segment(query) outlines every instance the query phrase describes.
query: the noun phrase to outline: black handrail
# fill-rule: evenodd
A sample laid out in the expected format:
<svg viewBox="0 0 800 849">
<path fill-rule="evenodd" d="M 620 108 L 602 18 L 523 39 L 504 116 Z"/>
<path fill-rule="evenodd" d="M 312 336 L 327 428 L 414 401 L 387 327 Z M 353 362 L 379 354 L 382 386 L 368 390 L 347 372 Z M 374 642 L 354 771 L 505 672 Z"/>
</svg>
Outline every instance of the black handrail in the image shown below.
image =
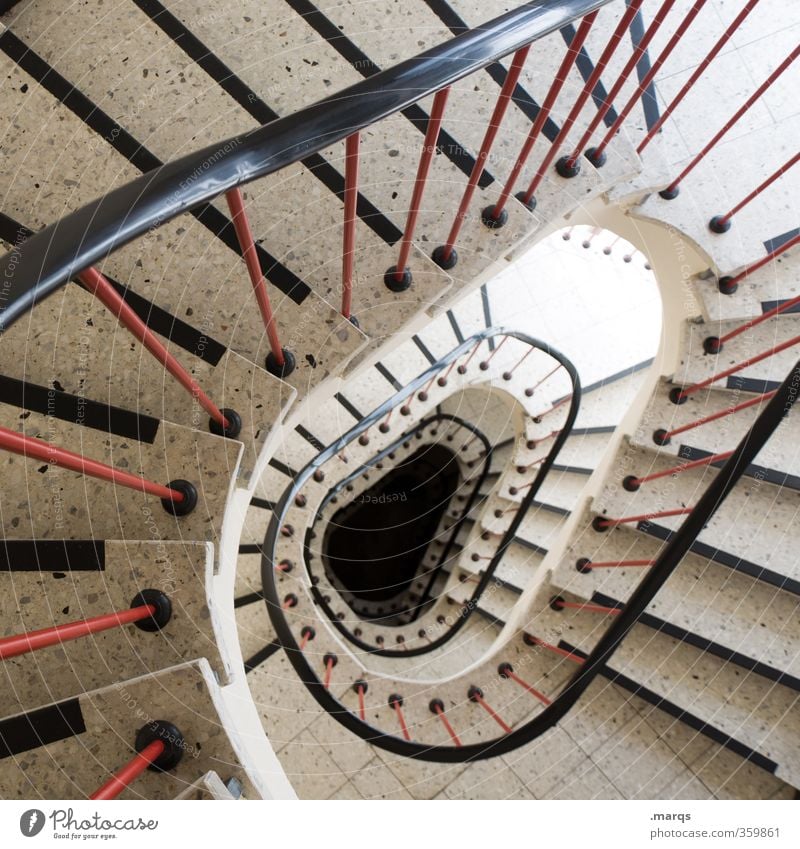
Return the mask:
<svg viewBox="0 0 800 849">
<path fill-rule="evenodd" d="M 485 449 L 483 468 L 480 474 L 461 515 L 454 525 L 446 545 L 435 567 L 429 570 L 430 576 L 427 592 L 446 559 L 466 516 L 474 503 L 476 495 L 486 478 L 492 456 L 493 450 L 486 437 L 479 429 L 457 416 L 441 413 L 437 413 L 421 420 L 411 429 L 405 432 L 332 488 L 328 492 L 320 504 L 314 522 L 318 521 L 320 512 L 329 502 L 332 497 L 337 494 L 351 481 L 358 477 L 390 453 L 416 433 L 428 427 L 431 423 L 444 420 L 456 422 L 463 427 L 472 431 L 481 441 Z M 313 531 L 313 522 L 305 533 L 304 552 L 306 567 L 312 582 L 310 591 L 318 606 L 324 611 L 332 625 L 349 641 L 361 649 L 375 655 L 397 657 L 411 657 L 431 650 L 432 643 L 417 649 L 381 649 L 362 640 L 350 631 L 337 617 L 330 604 L 314 582 L 314 576 L 311 566 L 312 554 L 310 546 L 310 536 Z M 423 607 L 423 602 L 415 606 L 418 611 Z M 477 599 L 473 593 L 473 600 L 477 603 Z"/>
<path fill-rule="evenodd" d="M 668 542 L 618 615 L 556 699 L 540 713 L 518 728 L 499 738 L 458 747 L 433 746 L 389 735 L 361 720 L 343 706 L 323 685 L 299 648 L 285 620 L 272 613 L 280 608 L 270 564 L 264 559 L 262 563 L 262 577 L 268 609 L 279 639 L 299 676 L 319 705 L 350 731 L 370 743 L 402 756 L 437 762 L 466 762 L 505 754 L 532 741 L 550 729 L 568 713 L 598 674 L 604 671 L 617 648 L 690 549 L 700 533 L 792 408 L 800 391 L 800 361 L 798 361 L 684 521 Z M 277 527 L 275 520 L 287 507 L 283 499 L 276 509 L 267 536 L 274 542 Z"/>
<path fill-rule="evenodd" d="M 404 109 L 422 99 L 608 3 L 613 0 L 540 0 L 528 3 L 297 112 L 168 163 L 95 200 L 41 230 L 0 258 L 0 333 L 43 298 L 51 294 L 78 273 L 100 261 L 125 244 L 237 186 L 268 175 L 324 149 L 354 133 Z"/>
<path fill-rule="evenodd" d="M 297 674 L 321 706 L 352 731 L 372 743 L 394 752 L 412 757 L 425 757 L 426 752 L 435 751 L 441 756 L 427 759 L 446 761 L 457 761 L 490 756 L 474 754 L 466 758 L 453 756 L 449 747 L 430 747 L 385 734 L 350 714 L 326 689 L 300 649 L 284 616 L 275 580 L 276 547 L 286 514 L 307 481 L 329 460 L 427 383 L 443 368 L 455 361 L 480 341 L 499 335 L 512 337 L 540 350 L 561 364 L 569 376 L 573 389 L 565 422 L 502 538 L 473 595 L 473 599 L 479 598 L 488 585 L 509 546 L 513 543 L 518 529 L 572 429 L 580 406 L 581 392 L 580 380 L 574 365 L 562 354 L 551 346 L 526 334 L 505 328 L 490 327 L 478 332 L 450 351 L 317 455 L 307 466 L 302 469 L 274 507 L 262 549 L 262 586 L 267 609 L 279 642 L 285 650 Z M 442 645 L 461 629 L 476 608 L 476 603 L 471 600 L 462 607 L 463 613 L 446 633 L 423 648 L 426 653 Z M 404 656 L 422 652 L 410 649 Z M 463 747 L 455 751 L 462 752 L 469 747 Z"/>
</svg>

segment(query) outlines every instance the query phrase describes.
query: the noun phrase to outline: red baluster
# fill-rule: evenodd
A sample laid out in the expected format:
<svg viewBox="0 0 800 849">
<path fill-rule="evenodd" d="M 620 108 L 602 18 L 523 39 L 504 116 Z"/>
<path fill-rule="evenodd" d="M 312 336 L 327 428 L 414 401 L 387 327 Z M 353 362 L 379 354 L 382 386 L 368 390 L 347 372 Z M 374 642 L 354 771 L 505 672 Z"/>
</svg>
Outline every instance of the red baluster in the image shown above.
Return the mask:
<svg viewBox="0 0 800 849">
<path fill-rule="evenodd" d="M 332 653 L 326 653 L 323 658 L 323 662 L 325 666 L 324 687 L 327 690 L 330 686 L 332 670 L 338 664 L 338 659 L 336 655 Z"/>
<path fill-rule="evenodd" d="M 159 771 L 168 771 L 177 766 L 182 758 L 185 745 L 184 737 L 174 725 L 163 720 L 154 720 L 138 731 L 134 747 L 138 753 L 105 783 L 88 798 L 92 800 L 109 800 L 117 798 L 133 781 L 147 769 Z"/>
<path fill-rule="evenodd" d="M 667 445 L 670 441 L 672 437 L 680 434 L 692 429 L 735 413 L 739 411 L 762 403 L 770 398 L 775 394 L 775 390 L 761 394 L 752 399 L 730 407 L 717 413 L 702 418 L 677 428 L 671 430 L 661 429 L 656 430 L 653 435 L 654 442 L 659 445 Z"/>
<path fill-rule="evenodd" d="M 607 114 L 616 98 L 644 55 L 651 41 L 661 27 L 676 0 L 664 0 L 647 30 L 644 34 L 583 135 L 571 154 L 559 161 L 557 168 L 560 175 L 566 177 L 576 176 L 580 169 L 578 160 L 595 131 Z M 690 10 L 665 49 L 639 84 L 634 94 L 620 113 L 604 139 L 596 149 L 587 154 L 591 162 L 597 166 L 605 162 L 604 149 L 610 139 L 614 136 L 632 108 L 653 80 L 657 71 L 677 44 L 684 31 L 699 12 L 706 0 L 698 0 Z"/>
<path fill-rule="evenodd" d="M 5 450 L 88 476 L 110 482 L 155 496 L 161 499 L 165 509 L 178 515 L 185 515 L 193 510 L 197 502 L 197 491 L 191 483 L 181 480 L 173 481 L 164 486 L 50 444 L 39 439 L 22 435 L 0 426 L 0 449 Z"/>
<path fill-rule="evenodd" d="M 209 415 L 213 423 L 213 432 L 233 437 L 238 435 L 241 429 L 241 419 L 233 410 L 220 410 L 208 397 L 180 363 L 173 357 L 105 277 L 94 268 L 89 268 L 77 275 L 80 281 L 154 357 L 198 402 Z"/>
<path fill-rule="evenodd" d="M 786 58 L 767 78 L 692 160 L 669 186 L 659 193 L 662 198 L 670 200 L 678 196 L 680 184 L 752 106 L 791 65 L 800 53 L 800 44 L 798 44 Z"/>
<path fill-rule="evenodd" d="M 485 700 L 483 692 L 479 687 L 472 685 L 468 691 L 468 696 L 469 700 L 479 704 L 506 733 L 510 733 L 512 729 Z"/>
<path fill-rule="evenodd" d="M 299 650 L 303 652 L 307 645 L 307 644 L 315 638 L 315 629 L 310 626 L 304 626 L 301 631 L 301 641 L 299 645 Z"/>
<path fill-rule="evenodd" d="M 368 689 L 368 683 L 362 679 L 359 679 L 354 683 L 353 688 L 357 694 L 359 706 L 359 715 L 362 721 L 366 721 L 365 696 Z"/>
<path fill-rule="evenodd" d="M 682 101 L 698 80 L 712 61 L 720 52 L 759 1 L 760 0 L 748 0 L 745 6 L 725 31 L 687 81 L 678 93 L 663 111 L 660 117 L 646 135 L 637 148 L 637 153 L 641 154 L 675 109 Z"/>
<path fill-rule="evenodd" d="M 653 473 L 642 477 L 628 476 L 623 480 L 623 487 L 628 491 L 633 492 L 638 490 L 642 483 L 677 474 L 687 470 L 711 464 L 728 459 L 733 454 L 733 450 L 721 453 L 710 455 L 706 457 L 679 465 L 660 472 Z"/>
<path fill-rule="evenodd" d="M 757 355 L 749 358 L 705 380 L 696 383 L 684 388 L 676 388 L 670 392 L 670 399 L 677 404 L 683 403 L 689 396 L 721 379 L 725 378 L 749 366 L 762 361 L 800 343 L 800 335 Z"/>
<path fill-rule="evenodd" d="M 411 738 L 402 709 L 403 703 L 402 695 L 392 694 L 389 698 L 388 702 L 395 712 L 400 726 L 403 737 L 409 742 Z"/>
<path fill-rule="evenodd" d="M 560 648 L 527 633 L 522 635 L 525 644 L 532 647 L 541 647 L 555 654 L 562 656 L 571 661 L 580 664 L 585 663 L 584 659 L 578 655 Z"/>
<path fill-rule="evenodd" d="M 500 125 L 508 107 L 530 50 L 530 44 L 518 50 L 515 54 L 499 95 L 461 202 L 445 244 L 435 249 L 432 255 L 435 262 L 446 270 L 454 267 L 457 261 L 457 254 L 454 247 L 466 217 L 471 202 L 485 168 L 487 160 L 499 130 Z"/>
<path fill-rule="evenodd" d="M 431 164 L 435 153 L 450 87 L 438 91 L 434 98 L 418 167 L 416 178 L 397 265 L 388 270 L 384 279 L 386 286 L 391 290 L 397 292 L 406 290 L 412 284 L 412 273 L 407 266 Z"/>
<path fill-rule="evenodd" d="M 716 344 L 712 343 L 720 352 L 724 343 L 736 337 L 750 329 L 774 317 L 787 311 L 800 304 L 800 296 L 787 300 L 756 318 L 750 320 L 720 337 L 709 337 L 709 339 L 716 339 Z"/>
<path fill-rule="evenodd" d="M 534 195 L 547 171 L 573 127 L 578 116 L 597 85 L 611 58 L 642 4 L 644 0 L 632 0 L 629 6 L 627 6 L 606 47 L 601 54 L 594 69 L 585 83 L 568 116 L 526 191 L 517 195 L 518 199 L 532 210 L 535 206 Z"/>
<path fill-rule="evenodd" d="M 528 397 L 532 397 L 536 390 L 538 388 L 548 379 L 558 371 L 562 366 L 559 362 L 551 371 L 540 380 L 532 387 L 525 390 L 525 395 Z"/>
<path fill-rule="evenodd" d="M 266 361 L 267 370 L 279 377 L 287 377 L 294 369 L 296 364 L 293 355 L 281 347 L 276 324 L 264 276 L 262 271 L 241 192 L 237 187 L 226 193 L 226 198 L 231 214 L 234 227 L 269 341 L 270 351 Z"/>
<path fill-rule="evenodd" d="M 570 71 L 577 59 L 598 13 L 595 11 L 584 17 L 570 43 L 560 66 L 551 84 L 550 88 L 531 128 L 498 200 L 495 205 L 484 210 L 483 217 L 484 223 L 491 227 L 501 227 L 507 222 L 507 212 L 505 208 L 522 171 L 532 151 L 544 125 L 550 115 L 555 102 L 569 75 Z"/>
<path fill-rule="evenodd" d="M 444 705 L 443 700 L 436 698 L 429 703 L 429 709 L 439 717 L 453 742 L 457 747 L 461 747 L 462 743 L 445 714 Z"/>
<path fill-rule="evenodd" d="M 4 660 L 34 651 L 128 624 L 136 624 L 141 630 L 154 631 L 159 630 L 171 619 L 171 604 L 167 596 L 155 590 L 145 590 L 134 599 L 130 609 L 28 632 L 22 634 L 0 638 L 0 660 Z"/>
<path fill-rule="evenodd" d="M 766 256 L 755 262 L 747 266 L 735 275 L 731 276 L 724 276 L 719 279 L 718 284 L 719 290 L 724 294 L 731 295 L 737 290 L 738 284 L 749 276 L 757 271 L 800 242 L 800 234 L 797 234 L 769 252 Z"/>
<path fill-rule="evenodd" d="M 358 190 L 359 178 L 359 157 L 360 133 L 356 132 L 346 139 L 345 168 L 344 213 L 343 248 L 342 256 L 343 266 L 342 316 L 351 320 L 352 294 L 354 270 Z"/>
<path fill-rule="evenodd" d="M 693 508 L 688 507 L 662 511 L 655 511 L 650 513 L 634 516 L 619 518 L 605 518 L 600 516 L 596 516 L 592 523 L 593 528 L 598 531 L 603 531 L 623 524 L 630 523 L 648 522 L 654 519 L 671 517 L 690 514 Z"/>
<path fill-rule="evenodd" d="M 545 705 L 552 704 L 549 698 L 526 682 L 515 673 L 511 664 L 507 662 L 499 664 L 498 673 L 502 678 L 513 680 Z"/>
<path fill-rule="evenodd" d="M 800 158 L 800 152 L 797 152 L 791 159 L 772 174 L 755 189 L 729 211 L 723 215 L 714 216 L 709 223 L 709 228 L 714 232 L 720 234 L 727 232 L 731 226 L 731 218 L 758 196 L 780 177 L 794 166 Z"/>
</svg>

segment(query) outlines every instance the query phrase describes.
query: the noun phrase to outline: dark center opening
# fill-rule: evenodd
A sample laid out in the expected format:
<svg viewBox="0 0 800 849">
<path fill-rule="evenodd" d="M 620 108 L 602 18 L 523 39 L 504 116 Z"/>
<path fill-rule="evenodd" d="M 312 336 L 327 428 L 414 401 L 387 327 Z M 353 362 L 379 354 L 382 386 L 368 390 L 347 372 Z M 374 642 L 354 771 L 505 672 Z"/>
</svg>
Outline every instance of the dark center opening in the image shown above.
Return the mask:
<svg viewBox="0 0 800 849">
<path fill-rule="evenodd" d="M 407 592 L 420 567 L 441 520 L 460 482 L 459 467 L 453 452 L 441 444 L 425 445 L 386 473 L 382 478 L 335 513 L 326 529 L 323 546 L 327 568 L 350 593 L 360 599 L 376 602 L 395 599 Z"/>
</svg>

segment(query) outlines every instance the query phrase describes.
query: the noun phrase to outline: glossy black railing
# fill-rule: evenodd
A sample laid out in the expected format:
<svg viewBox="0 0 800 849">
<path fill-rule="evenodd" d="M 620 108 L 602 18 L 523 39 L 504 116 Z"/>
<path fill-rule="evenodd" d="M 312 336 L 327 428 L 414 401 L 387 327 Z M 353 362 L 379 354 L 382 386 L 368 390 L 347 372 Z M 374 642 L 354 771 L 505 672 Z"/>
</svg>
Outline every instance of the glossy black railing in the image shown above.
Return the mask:
<svg viewBox="0 0 800 849">
<path fill-rule="evenodd" d="M 279 118 L 246 134 L 235 136 L 166 164 L 114 190 L 39 231 L 0 259 L 0 331 L 6 329 L 41 300 L 68 282 L 73 277 L 131 241 L 241 185 L 276 172 L 334 144 L 448 86 L 606 4 L 612 0 L 551 0 L 527 3 L 485 24 L 387 69 L 291 115 Z"/>
<path fill-rule="evenodd" d="M 607 670 L 609 660 L 732 490 L 792 408 L 800 391 L 800 366 L 798 362 L 678 529 L 666 544 L 621 611 L 616 615 L 587 658 L 577 658 L 578 668 L 559 695 L 538 714 L 517 728 L 508 728 L 502 736 L 478 743 L 462 744 L 460 740 L 452 746 L 432 745 L 385 733 L 353 713 L 335 697 L 318 677 L 281 613 L 269 551 L 273 551 L 287 507 L 317 465 L 339 450 L 340 441 L 332 445 L 304 470 L 276 507 L 265 541 L 262 577 L 267 606 L 278 637 L 299 677 L 322 708 L 353 733 L 372 744 L 406 757 L 439 762 L 465 762 L 502 755 L 528 743 L 545 733 L 567 714 L 597 676 Z M 517 514 L 519 519 L 533 498 L 530 492 Z M 482 700 L 480 689 L 473 686 L 474 700 Z M 501 544 L 496 557 L 499 563 L 505 550 Z M 349 441 L 350 433 L 341 438 Z"/>
<path fill-rule="evenodd" d="M 519 340 L 547 355 L 567 373 L 572 386 L 565 419 L 550 449 L 502 536 L 469 601 L 464 604 L 463 612 L 447 630 L 436 639 L 418 648 L 401 650 L 404 657 L 427 653 L 445 644 L 464 626 L 477 607 L 477 602 L 493 580 L 495 572 L 508 548 L 515 540 L 517 532 L 572 429 L 580 407 L 581 391 L 579 376 L 574 366 L 564 355 L 545 343 L 525 334 L 503 328 L 488 328 L 466 340 L 424 371 L 342 436 L 319 453 L 294 479 L 275 506 L 262 548 L 262 573 L 263 591 L 269 613 L 278 637 L 300 677 L 317 698 L 320 691 L 325 693 L 325 702 L 319 702 L 328 711 L 334 706 L 328 702 L 331 694 L 306 660 L 285 616 L 284 599 L 280 599 L 275 576 L 280 557 L 277 550 L 288 512 L 305 485 L 331 459 L 340 454 L 362 434 L 374 426 L 428 384 L 442 371 L 475 348 L 477 343 L 500 336 Z M 330 623 L 353 643 L 373 654 L 400 654 L 393 650 L 375 648 L 353 636 L 334 614 Z M 318 595 L 312 585 L 309 590 L 318 604 Z M 372 729 L 365 733 L 372 743 L 372 733 L 382 734 Z M 345 709 L 338 701 L 334 710 L 338 713 Z"/>
<path fill-rule="evenodd" d="M 571 392 L 564 398 L 569 400 L 564 426 L 556 433 L 549 452 L 541 463 L 520 506 L 502 537 L 497 550 L 480 576 L 472 596 L 463 603 L 462 612 L 442 634 L 415 648 L 409 647 L 405 642 L 400 650 L 372 645 L 362 639 L 341 621 L 314 582 L 314 574 L 310 566 L 312 555 L 309 536 L 313 526 L 307 531 L 304 546 L 304 556 L 311 583 L 310 591 L 318 607 L 322 609 L 334 628 L 358 648 L 376 655 L 411 657 L 427 653 L 443 645 L 459 632 L 477 609 L 481 597 L 492 582 L 503 553 L 511 543 L 569 434 L 579 410 L 581 394 L 580 383 L 576 368 L 564 355 L 545 343 L 522 333 L 501 328 L 487 328 L 466 340 L 432 365 L 312 460 L 287 489 L 280 503 L 290 507 L 302 492 L 302 486 L 332 458 L 338 455 L 417 393 L 418 389 L 429 387 L 440 373 L 451 368 L 464 355 L 471 352 L 471 357 L 483 341 L 500 337 L 504 340 L 517 339 L 530 346 L 524 357 L 531 351 L 541 351 L 553 360 L 556 369 L 548 370 L 548 378 L 563 367 L 571 382 Z M 271 524 L 263 548 L 265 562 L 273 563 L 278 559 L 275 553 L 276 536 L 270 536 Z M 367 466 L 361 466 L 329 492 L 319 509 L 351 480 L 361 475 Z M 394 444 L 401 443 L 409 437 L 406 431 L 369 462 L 376 462 L 391 451 Z M 467 506 L 466 515 L 485 474 L 486 466 Z M 442 556 L 446 558 L 458 531 L 457 526 Z M 272 519 L 281 527 L 285 522 L 276 509 Z M 430 582 L 436 579 L 436 570 L 431 570 Z M 409 432 L 414 434 L 423 424 L 419 424 Z M 272 567 L 264 566 L 274 579 Z"/>
<path fill-rule="evenodd" d="M 433 567 L 425 568 L 422 561 L 413 581 L 425 580 L 426 587 L 406 610 L 409 615 L 409 622 L 413 622 L 426 607 L 432 586 L 448 559 L 458 534 L 464 523 L 488 474 L 494 450 L 489 441 L 477 427 L 457 416 L 442 413 L 438 413 L 418 421 L 415 426 L 402 434 L 330 489 L 318 507 L 315 519 L 306 532 L 304 551 L 306 567 L 311 579 L 311 592 L 318 605 L 325 613 L 331 623 L 350 641 L 361 649 L 386 656 L 409 656 L 422 651 L 406 648 L 402 650 L 382 649 L 363 641 L 341 621 L 321 590 L 312 563 L 318 554 L 326 567 L 326 577 L 331 580 L 324 553 L 313 549 L 312 541 L 316 534 L 315 529 L 326 507 L 350 485 L 364 474 L 369 472 L 401 446 L 432 425 L 447 423 L 455 424 L 471 433 L 484 447 L 481 453 L 482 465 L 479 474 L 470 479 L 471 490 L 458 516 L 450 527 L 446 542 Z M 377 616 L 367 620 L 374 624 L 380 620 Z M 341 589 L 331 581 L 335 589 L 341 593 Z"/>
</svg>

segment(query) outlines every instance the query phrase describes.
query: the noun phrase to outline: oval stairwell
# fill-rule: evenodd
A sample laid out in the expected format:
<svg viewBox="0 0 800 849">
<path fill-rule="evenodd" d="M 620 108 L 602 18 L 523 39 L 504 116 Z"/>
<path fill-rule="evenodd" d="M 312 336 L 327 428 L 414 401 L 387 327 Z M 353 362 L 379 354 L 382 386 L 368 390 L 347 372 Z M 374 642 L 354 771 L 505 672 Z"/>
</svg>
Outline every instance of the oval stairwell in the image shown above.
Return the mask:
<svg viewBox="0 0 800 849">
<path fill-rule="evenodd" d="M 800 17 L 788 0 L 561 0 L 513 4 L 469 0 L 200 2 L 89 0 L 66 9 L 43 0 L 19 0 L 0 12 L 2 163 L 0 289 L 1 622 L 0 797 L 9 799 L 504 798 L 794 799 L 800 787 L 800 577 L 793 533 L 800 497 L 795 403 L 800 376 L 796 115 Z"/>
</svg>

